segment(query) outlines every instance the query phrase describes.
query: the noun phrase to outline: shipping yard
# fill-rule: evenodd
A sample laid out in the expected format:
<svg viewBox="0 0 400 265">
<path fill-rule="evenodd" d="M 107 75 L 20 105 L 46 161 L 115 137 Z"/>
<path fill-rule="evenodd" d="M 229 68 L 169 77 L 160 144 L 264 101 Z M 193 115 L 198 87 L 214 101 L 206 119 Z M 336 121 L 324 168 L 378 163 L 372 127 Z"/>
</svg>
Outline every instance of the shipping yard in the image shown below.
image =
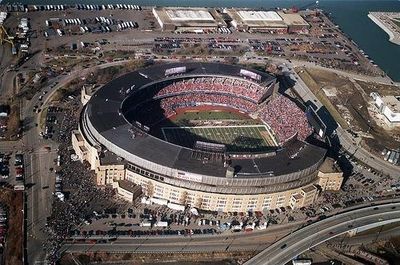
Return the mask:
<svg viewBox="0 0 400 265">
<path fill-rule="evenodd" d="M 90 264 L 98 262 L 145 264 L 268 264 L 274 264 L 341 264 L 376 261 L 382 264 L 400 257 L 394 251 L 382 256 L 379 251 L 399 242 L 382 232 L 387 230 L 397 234 L 398 207 L 400 159 L 400 101 L 399 84 L 393 82 L 377 64 L 336 26 L 323 10 L 225 8 L 156 7 L 131 4 L 22 5 L 8 4 L 0 6 L 0 179 L 3 186 L 0 199 L 0 259 L 3 264 L 56 264 Z M 292 249 L 290 239 L 300 233 L 301 240 L 307 240 L 308 251 Z M 378 234 L 374 244 L 362 247 L 353 242 L 368 236 Z M 354 213 L 352 224 L 347 224 L 348 212 Z M 381 213 L 378 218 L 367 211 Z M 361 221 L 367 218 L 368 228 Z"/>
</svg>

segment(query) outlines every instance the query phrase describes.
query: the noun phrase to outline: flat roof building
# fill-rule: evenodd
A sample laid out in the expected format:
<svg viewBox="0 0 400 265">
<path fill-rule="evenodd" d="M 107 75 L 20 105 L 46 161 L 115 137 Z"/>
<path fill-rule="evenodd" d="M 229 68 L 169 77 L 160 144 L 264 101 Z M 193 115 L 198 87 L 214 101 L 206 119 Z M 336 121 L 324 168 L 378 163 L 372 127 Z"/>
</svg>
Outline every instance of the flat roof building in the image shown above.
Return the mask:
<svg viewBox="0 0 400 265">
<path fill-rule="evenodd" d="M 230 9 L 226 11 L 232 19 L 231 23 L 236 29 L 257 32 L 264 32 L 287 33 L 287 26 L 284 22 L 281 16 L 275 11 L 266 11 L 246 10 Z"/>
<path fill-rule="evenodd" d="M 283 20 L 286 25 L 287 25 L 288 29 L 288 33 L 308 33 L 309 29 L 310 29 L 310 25 L 300 14 L 296 13 L 285 13 L 280 11 L 278 13 Z"/>
<path fill-rule="evenodd" d="M 219 27 L 226 27 L 226 24 L 222 17 L 215 9 L 201 8 L 159 7 L 155 7 L 152 11 L 156 19 L 163 30 L 170 31 L 195 32 L 202 32 L 205 30 L 215 30 Z"/>
<path fill-rule="evenodd" d="M 301 16 L 300 14 L 294 13 L 286 13 L 282 11 L 266 11 L 248 10 L 230 9 L 226 11 L 232 19 L 231 23 L 236 29 L 256 32 L 291 33 L 307 33 L 310 26 Z"/>
</svg>

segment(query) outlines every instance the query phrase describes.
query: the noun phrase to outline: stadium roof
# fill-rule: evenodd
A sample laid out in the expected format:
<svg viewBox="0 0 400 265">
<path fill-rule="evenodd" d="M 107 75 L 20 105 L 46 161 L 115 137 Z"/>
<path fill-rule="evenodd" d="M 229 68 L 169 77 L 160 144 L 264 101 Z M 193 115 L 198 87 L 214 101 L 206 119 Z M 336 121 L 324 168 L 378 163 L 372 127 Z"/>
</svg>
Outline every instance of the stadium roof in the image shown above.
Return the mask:
<svg viewBox="0 0 400 265">
<path fill-rule="evenodd" d="M 94 129 L 100 134 L 102 139 L 96 139 L 113 152 L 113 148 L 110 143 L 124 150 L 123 158 L 129 161 L 129 154 L 171 168 L 212 176 L 225 177 L 227 169 L 220 160 L 207 160 L 207 163 L 191 155 L 193 150 L 172 144 L 148 134 L 144 133 L 133 137 L 131 126 L 120 112 L 122 103 L 130 94 L 146 85 L 168 79 L 174 79 L 174 77 L 165 77 L 165 70 L 186 65 L 187 71 L 186 75 L 195 76 L 214 75 L 239 77 L 241 67 L 230 65 L 211 63 L 175 63 L 158 65 L 130 73 L 115 79 L 98 90 L 92 97 L 86 107 L 86 115 Z M 324 157 L 326 150 L 306 143 L 297 143 L 299 155 L 293 156 L 291 148 L 285 148 L 272 157 L 232 159 L 232 166 L 240 169 L 237 177 L 256 177 L 271 172 L 275 175 L 280 175 L 301 170 L 317 163 Z M 264 82 L 274 82 L 275 77 L 263 72 L 250 70 L 261 75 Z M 127 95 L 122 92 L 134 87 Z"/>
</svg>

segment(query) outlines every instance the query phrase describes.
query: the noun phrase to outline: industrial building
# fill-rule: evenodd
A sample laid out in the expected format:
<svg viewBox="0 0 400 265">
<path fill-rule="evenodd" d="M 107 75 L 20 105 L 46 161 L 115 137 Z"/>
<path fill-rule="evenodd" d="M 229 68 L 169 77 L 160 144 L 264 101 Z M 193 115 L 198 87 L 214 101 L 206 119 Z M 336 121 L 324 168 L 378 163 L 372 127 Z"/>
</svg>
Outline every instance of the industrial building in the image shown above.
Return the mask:
<svg viewBox="0 0 400 265">
<path fill-rule="evenodd" d="M 255 32 L 278 33 L 284 34 L 287 33 L 307 33 L 310 26 L 298 13 L 286 13 L 282 11 L 268 11 L 246 10 L 230 9 L 226 11 L 232 19 L 231 23 L 237 30 L 241 30 Z"/>
<path fill-rule="evenodd" d="M 208 31 L 214 31 L 221 27 L 227 27 L 226 23 L 222 17 L 215 9 L 211 8 L 185 8 L 163 7 L 155 7 L 152 11 L 162 30 L 168 31 L 191 32 L 200 33 Z"/>
</svg>

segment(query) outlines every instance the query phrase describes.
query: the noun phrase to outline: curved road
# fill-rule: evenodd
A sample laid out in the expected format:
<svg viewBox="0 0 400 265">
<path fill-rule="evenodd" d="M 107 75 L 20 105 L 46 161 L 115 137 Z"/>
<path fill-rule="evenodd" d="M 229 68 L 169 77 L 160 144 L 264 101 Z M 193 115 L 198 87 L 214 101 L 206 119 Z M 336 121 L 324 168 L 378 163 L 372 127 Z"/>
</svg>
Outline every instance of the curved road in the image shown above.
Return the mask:
<svg viewBox="0 0 400 265">
<path fill-rule="evenodd" d="M 385 223 L 400 221 L 400 203 L 386 204 L 388 205 L 371 206 L 360 209 L 338 214 L 300 229 L 288 235 L 270 246 L 245 263 L 249 265 L 276 265 L 285 264 L 300 254 L 313 247 L 328 240 L 357 228 L 374 225 L 378 226 Z"/>
</svg>

